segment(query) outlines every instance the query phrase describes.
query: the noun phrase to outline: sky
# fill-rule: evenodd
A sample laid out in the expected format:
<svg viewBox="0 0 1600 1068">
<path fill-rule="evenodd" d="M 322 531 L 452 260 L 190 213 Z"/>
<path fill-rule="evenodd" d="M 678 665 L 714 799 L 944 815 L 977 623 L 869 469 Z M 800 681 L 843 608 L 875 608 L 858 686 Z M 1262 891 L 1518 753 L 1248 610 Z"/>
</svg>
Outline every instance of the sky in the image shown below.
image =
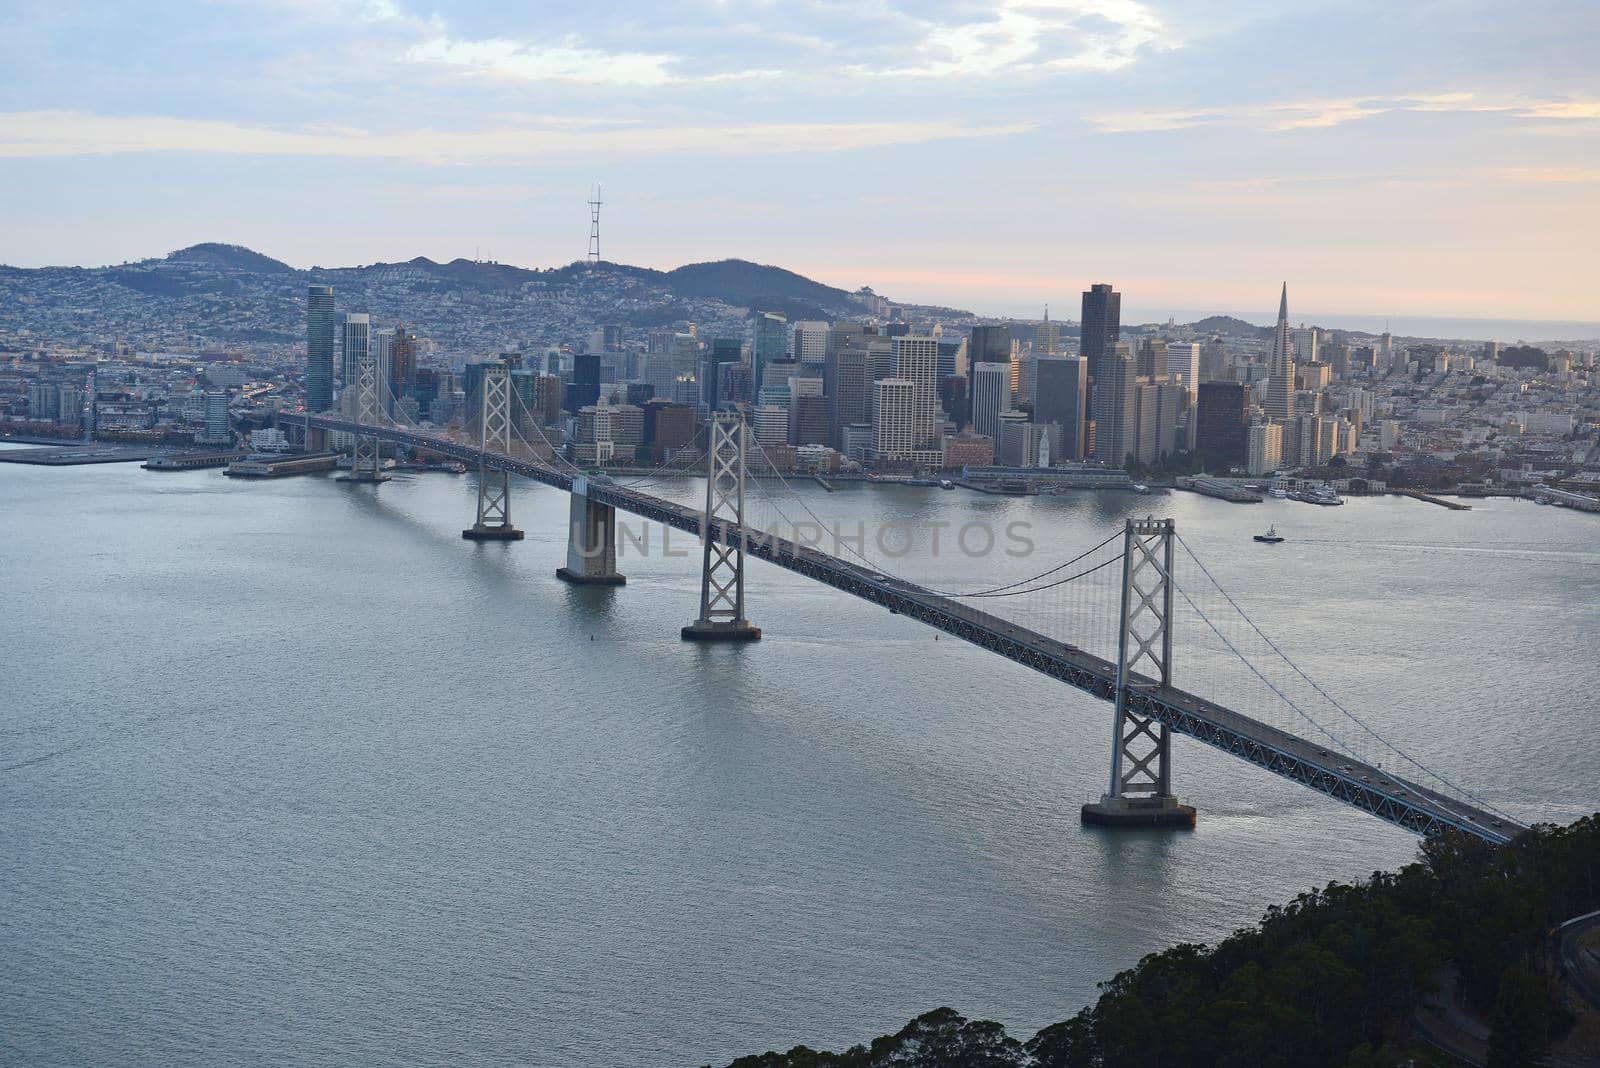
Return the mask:
<svg viewBox="0 0 1600 1068">
<path fill-rule="evenodd" d="M 1600 320 L 1600 18 L 1593 0 L 1321 0 L 687 0 L 426 4 L 418 0 L 219 0 L 146 4 L 14 0 L 0 5 L 0 263 L 116 264 L 208 240 L 242 244 L 300 267 L 474 256 L 538 268 L 584 257 L 591 185 L 603 182 L 602 253 L 607 260 L 661 267 L 734 256 L 779 265 L 846 288 L 868 285 L 897 299 L 1024 315 L 1049 303 L 1070 319 L 1087 284 L 1109 280 L 1138 308 L 1274 309 L 1280 281 L 1303 307 L 1372 314 Z"/>
</svg>

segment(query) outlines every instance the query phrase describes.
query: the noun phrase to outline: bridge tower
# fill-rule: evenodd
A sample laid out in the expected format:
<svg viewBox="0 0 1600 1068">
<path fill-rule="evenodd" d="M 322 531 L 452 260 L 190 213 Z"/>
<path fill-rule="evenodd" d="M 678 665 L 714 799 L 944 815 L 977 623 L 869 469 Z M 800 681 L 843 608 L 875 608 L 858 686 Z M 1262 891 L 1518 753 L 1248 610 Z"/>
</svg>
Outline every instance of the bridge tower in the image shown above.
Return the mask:
<svg viewBox="0 0 1600 1068">
<path fill-rule="evenodd" d="M 477 515 L 475 525 L 462 531 L 463 538 L 476 541 L 507 540 L 523 540 L 524 532 L 514 527 L 509 519 L 510 491 L 510 473 L 504 469 L 487 467 L 485 456 L 492 451 L 505 455 L 510 455 L 511 415 L 511 382 L 508 367 L 503 364 L 485 365 L 482 378 L 479 423 L 480 428 Z"/>
<path fill-rule="evenodd" d="M 358 357 L 356 369 L 354 420 L 358 428 L 355 437 L 351 471 L 346 481 L 380 483 L 390 479 L 382 470 L 379 440 L 375 435 L 364 435 L 359 432 L 360 427 L 378 427 L 384 420 L 385 413 L 379 398 L 380 371 L 376 354 L 369 350 Z"/>
<path fill-rule="evenodd" d="M 1148 518 L 1125 523 L 1117 682 L 1113 720 L 1112 756 L 1108 791 L 1099 802 L 1083 805 L 1081 816 L 1084 823 L 1113 826 L 1194 826 L 1196 809 L 1178 802 L 1171 790 L 1169 729 L 1149 709 L 1142 695 L 1154 688 L 1171 686 L 1174 552 L 1175 522 Z"/>
<path fill-rule="evenodd" d="M 708 474 L 705 511 L 702 526 L 703 559 L 700 613 L 696 621 L 682 628 L 682 639 L 698 641 L 752 641 L 760 639 L 762 632 L 745 618 L 744 597 L 744 546 L 743 537 L 746 436 L 749 430 L 739 413 L 717 412 L 709 423 Z M 714 539 L 712 529 L 713 520 L 719 524 L 723 536 Z"/>
</svg>

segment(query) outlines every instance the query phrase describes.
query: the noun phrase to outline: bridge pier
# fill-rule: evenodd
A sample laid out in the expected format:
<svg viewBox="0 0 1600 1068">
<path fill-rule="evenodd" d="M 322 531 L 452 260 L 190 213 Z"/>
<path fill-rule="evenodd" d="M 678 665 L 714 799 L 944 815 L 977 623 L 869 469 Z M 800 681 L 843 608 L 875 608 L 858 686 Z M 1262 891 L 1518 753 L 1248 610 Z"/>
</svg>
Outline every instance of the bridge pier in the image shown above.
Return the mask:
<svg viewBox="0 0 1600 1068">
<path fill-rule="evenodd" d="M 389 481 L 389 476 L 382 471 L 379 439 L 374 435 L 361 433 L 361 427 L 378 427 L 384 420 L 385 413 L 379 402 L 379 369 L 376 354 L 369 351 L 358 356 L 356 371 L 354 420 L 357 425 L 350 473 L 343 480 L 353 482 L 378 483 Z"/>
<path fill-rule="evenodd" d="M 461 533 L 464 539 L 478 541 L 499 541 L 522 540 L 525 533 L 512 525 L 509 516 L 511 493 L 510 473 L 503 469 L 490 469 L 484 457 L 492 448 L 503 454 L 510 454 L 511 403 L 509 370 L 503 363 L 486 366 L 482 379 L 479 420 L 480 431 L 477 514 L 475 524 Z"/>
<path fill-rule="evenodd" d="M 694 641 L 743 642 L 759 640 L 762 632 L 744 617 L 744 548 L 741 535 L 730 535 L 731 530 L 743 531 L 746 425 L 737 413 L 717 413 L 709 424 L 708 473 L 706 505 L 702 523 L 703 560 L 700 614 L 694 622 L 681 628 L 681 638 Z M 725 535 L 719 540 L 712 537 L 712 520 L 718 520 Z"/>
<path fill-rule="evenodd" d="M 1117 684 L 1113 721 L 1112 758 L 1108 792 L 1096 803 L 1085 804 L 1080 812 L 1083 824 L 1115 827 L 1195 826 L 1196 809 L 1180 803 L 1171 791 L 1169 728 L 1148 711 L 1139 695 L 1155 683 L 1164 688 L 1171 685 L 1173 587 L 1172 578 L 1175 526 L 1172 520 L 1127 520 L 1125 530 Z M 1153 670 L 1153 676 L 1136 676 L 1141 665 Z"/>
<path fill-rule="evenodd" d="M 577 476 L 572 485 L 567 565 L 556 570 L 557 577 L 571 584 L 621 586 L 627 579 L 617 571 L 617 537 L 614 507 L 589 499 L 587 476 Z"/>
</svg>

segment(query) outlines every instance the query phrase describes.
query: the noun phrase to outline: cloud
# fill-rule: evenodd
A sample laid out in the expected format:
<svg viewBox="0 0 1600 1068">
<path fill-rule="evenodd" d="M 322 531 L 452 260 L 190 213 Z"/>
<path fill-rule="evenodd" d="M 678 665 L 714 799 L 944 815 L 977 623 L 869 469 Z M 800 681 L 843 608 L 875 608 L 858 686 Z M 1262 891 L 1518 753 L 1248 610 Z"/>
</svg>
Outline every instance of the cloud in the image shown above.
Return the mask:
<svg viewBox="0 0 1600 1068">
<path fill-rule="evenodd" d="M 537 43 L 508 35 L 477 39 L 452 36 L 441 19 L 430 23 L 424 39 L 402 52 L 404 60 L 501 80 L 651 87 L 781 78 L 803 83 L 843 78 L 986 78 L 1118 70 L 1133 64 L 1147 48 L 1177 46 L 1161 20 L 1140 0 L 1001 0 L 991 8 L 957 7 L 936 18 L 918 16 L 885 2 L 862 4 L 882 45 L 864 49 L 844 31 L 829 36 L 796 31 L 818 17 L 816 4 L 774 3 L 757 7 L 717 4 L 703 25 L 663 24 L 655 28 L 660 40 L 676 42 L 677 51 L 616 46 L 571 32 Z M 418 24 L 389 0 L 381 0 L 388 20 L 410 27 Z M 718 60 L 718 53 L 731 53 L 732 66 Z M 863 53 L 877 58 L 862 63 Z"/>
<path fill-rule="evenodd" d="M 403 56 L 408 62 L 454 67 L 501 79 L 650 87 L 663 85 L 676 80 L 668 68 L 675 60 L 671 55 L 633 52 L 608 52 L 586 47 L 577 36 L 570 35 L 554 46 L 531 46 L 504 37 L 473 41 L 436 37 L 408 49 Z"/>
<path fill-rule="evenodd" d="M 1600 119 L 1600 100 L 1531 100 L 1507 98 L 1489 98 L 1466 92 L 1447 93 L 1392 97 L 1317 99 L 1270 104 L 1196 109 L 1161 109 L 1119 112 L 1088 116 L 1088 121 L 1103 133 L 1134 133 L 1182 130 L 1205 126 L 1239 126 L 1272 132 L 1329 128 L 1390 113 L 1490 113 L 1531 120 L 1584 121 Z"/>
<path fill-rule="evenodd" d="M 1034 128 L 1029 123 L 971 124 L 937 121 L 881 121 L 832 124 L 815 122 L 767 123 L 714 126 L 651 126 L 607 120 L 538 119 L 477 131 L 419 129 L 385 132 L 326 126 L 290 127 L 253 126 L 224 121 L 159 117 L 116 117 L 64 111 L 0 112 L 0 158 L 54 157 L 156 152 L 238 155 L 408 159 L 418 163 L 455 164 L 535 158 L 564 153 L 619 156 L 668 153 L 725 156 L 797 152 L 818 153 L 1024 133 Z"/>
</svg>

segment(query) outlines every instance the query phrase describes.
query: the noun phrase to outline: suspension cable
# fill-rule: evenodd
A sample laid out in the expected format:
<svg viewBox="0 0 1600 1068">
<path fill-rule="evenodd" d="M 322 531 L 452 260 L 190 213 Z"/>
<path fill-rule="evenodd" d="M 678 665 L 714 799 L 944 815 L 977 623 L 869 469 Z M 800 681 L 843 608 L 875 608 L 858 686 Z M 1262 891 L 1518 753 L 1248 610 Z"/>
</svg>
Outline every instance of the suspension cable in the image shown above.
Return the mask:
<svg viewBox="0 0 1600 1068">
<path fill-rule="evenodd" d="M 1298 666 L 1252 619 L 1222 585 L 1183 538 L 1175 534 L 1189 556 L 1233 609 L 1285 664 L 1337 710 L 1353 722 L 1385 748 L 1435 780 L 1486 810 L 1508 819 L 1508 815 L 1499 811 L 1477 796 L 1424 765 L 1408 753 L 1391 742 L 1361 718 L 1352 712 Z"/>
</svg>

